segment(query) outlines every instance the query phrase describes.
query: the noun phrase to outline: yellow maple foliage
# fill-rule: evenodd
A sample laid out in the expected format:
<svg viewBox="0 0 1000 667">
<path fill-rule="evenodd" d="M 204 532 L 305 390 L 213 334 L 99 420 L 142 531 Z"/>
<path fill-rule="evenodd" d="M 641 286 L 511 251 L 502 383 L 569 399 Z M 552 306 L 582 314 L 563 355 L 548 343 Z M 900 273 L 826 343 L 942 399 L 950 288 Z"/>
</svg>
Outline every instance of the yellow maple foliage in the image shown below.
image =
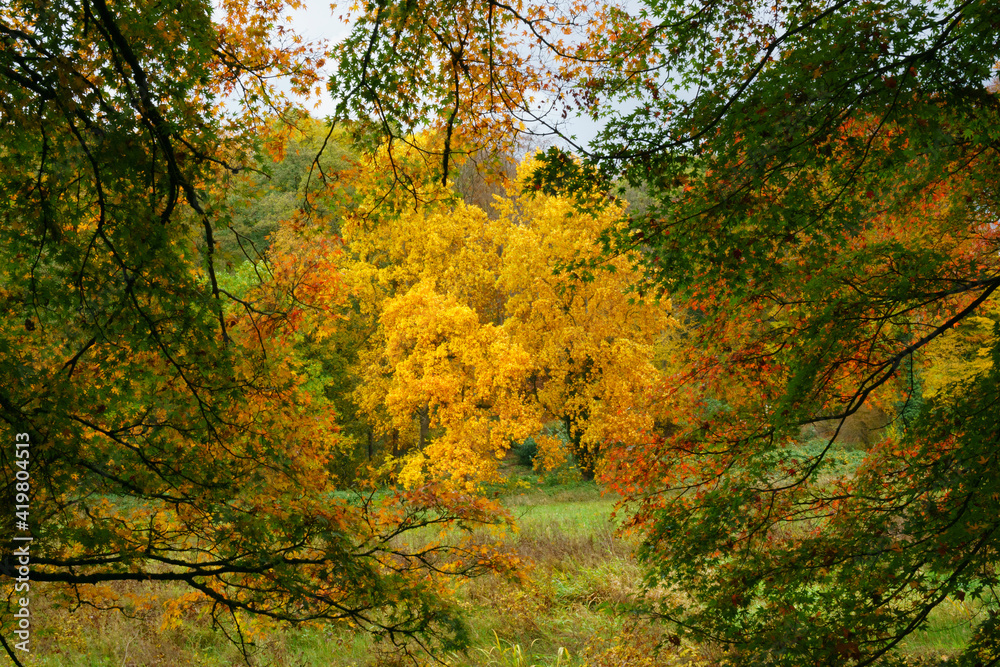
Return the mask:
<svg viewBox="0 0 1000 667">
<path fill-rule="evenodd" d="M 505 330 L 492 324 L 481 324 L 475 311 L 452 298 L 439 295 L 424 281 L 405 294 L 389 301 L 380 321 L 386 333 L 385 359 L 392 366 L 392 377 L 384 401 L 398 428 L 415 414 L 420 422 L 419 446 L 410 455 L 399 479 L 409 486 L 422 479 L 424 472 L 435 478 L 445 477 L 471 484 L 496 477 L 496 461 L 504 455 L 511 441 L 524 439 L 540 428 L 537 414 L 526 395 L 524 379 L 531 365 L 531 357 L 509 338 Z M 430 426 L 444 432 L 428 440 Z"/>
<path fill-rule="evenodd" d="M 991 344 L 995 328 L 1000 320 L 1000 305 L 993 298 L 983 303 L 981 314 L 968 316 L 952 330 L 932 341 L 926 346 L 923 356 L 923 396 L 927 398 L 948 394 L 960 382 L 987 371 L 992 367 Z"/>
<path fill-rule="evenodd" d="M 360 357 L 357 401 L 395 457 L 403 457 L 400 481 L 410 486 L 430 478 L 459 480 L 469 485 L 496 478 L 497 464 L 512 443 L 540 433 L 547 421 L 558 420 L 585 476 L 593 477 L 600 449 L 606 442 L 627 443 L 648 438 L 656 415 L 655 387 L 660 376 L 654 363 L 654 344 L 673 324 L 668 303 L 642 301 L 628 290 L 642 278 L 634 268 L 636 257 L 624 255 L 594 269 L 594 277 L 562 269 L 570 263 L 596 259 L 600 253 L 600 234 L 624 223 L 625 206 L 613 202 L 597 214 L 580 211 L 570 198 L 525 193 L 524 185 L 534 165 L 527 159 L 503 196 L 496 198 L 492 219 L 482 208 L 465 204 L 435 181 L 406 193 L 378 191 L 379 156 L 374 157 L 364 203 L 344 224 L 345 246 L 350 257 L 344 273 L 359 304 L 360 316 L 370 319 L 371 335 Z M 547 438 L 542 459 L 553 466 L 567 455 L 558 438 Z"/>
<path fill-rule="evenodd" d="M 656 390 L 661 377 L 654 363 L 656 340 L 677 325 L 671 315 L 669 301 L 657 302 L 640 299 L 628 289 L 643 278 L 635 267 L 636 255 L 623 254 L 596 265 L 594 269 L 558 270 L 575 262 L 581 265 L 601 256 L 600 234 L 621 227 L 625 221 L 625 205 L 611 202 L 599 213 L 581 212 L 571 199 L 525 191 L 523 186 L 535 165 L 529 160 L 520 166 L 517 182 L 497 204 L 505 247 L 499 284 L 508 296 L 504 326 L 513 339 L 532 355 L 534 366 L 529 380 L 533 396 L 546 416 L 561 421 L 571 449 L 585 476 L 593 476 L 599 452 L 604 443 L 629 443 L 647 440 L 658 412 Z"/>
</svg>

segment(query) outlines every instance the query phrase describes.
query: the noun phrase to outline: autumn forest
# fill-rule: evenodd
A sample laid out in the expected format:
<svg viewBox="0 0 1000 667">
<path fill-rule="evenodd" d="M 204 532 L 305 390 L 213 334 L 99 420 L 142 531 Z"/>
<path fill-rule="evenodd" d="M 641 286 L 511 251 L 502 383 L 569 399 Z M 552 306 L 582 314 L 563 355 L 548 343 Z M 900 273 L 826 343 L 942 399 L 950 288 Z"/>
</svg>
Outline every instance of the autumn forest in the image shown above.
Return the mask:
<svg viewBox="0 0 1000 667">
<path fill-rule="evenodd" d="M 0 658 L 20 667 L 196 665 L 597 667 L 1000 664 L 1000 15 L 994 0 L 516 0 L 364 0 L 330 6 L 328 39 L 303 36 L 304 0 L 113 2 L 106 0 L 9 0 L 0 8 L 0 516 Z"/>
</svg>

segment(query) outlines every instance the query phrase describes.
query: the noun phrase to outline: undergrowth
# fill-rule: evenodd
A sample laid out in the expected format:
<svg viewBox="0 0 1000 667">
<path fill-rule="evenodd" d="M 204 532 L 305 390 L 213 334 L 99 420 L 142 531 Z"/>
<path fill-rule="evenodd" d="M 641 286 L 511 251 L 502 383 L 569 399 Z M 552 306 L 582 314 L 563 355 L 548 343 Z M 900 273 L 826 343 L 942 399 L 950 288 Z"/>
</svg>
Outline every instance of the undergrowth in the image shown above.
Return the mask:
<svg viewBox="0 0 1000 667">
<path fill-rule="evenodd" d="M 454 593 L 469 622 L 473 639 L 467 650 L 434 656 L 404 655 L 388 642 L 380 642 L 345 625 L 305 625 L 291 627 L 254 621 L 244 628 L 255 642 L 251 664 L 263 667 L 426 667 L 443 664 L 456 667 L 632 667 L 721 665 L 726 657 L 709 646 L 674 645 L 663 627 L 635 612 L 642 589 L 643 572 L 633 556 L 634 538 L 622 536 L 611 516 L 615 500 L 604 496 L 594 483 L 581 481 L 571 463 L 543 477 L 515 463 L 513 455 L 507 467 L 508 481 L 496 489 L 517 519 L 518 531 L 500 537 L 521 565 L 515 577 L 486 576 L 456 584 Z M 122 610 L 75 609 L 71 600 L 57 598 L 42 584 L 33 584 L 33 651 L 24 663 L 33 667 L 151 667 L 185 665 L 216 667 L 246 664 L 237 650 L 211 624 L 204 612 L 183 602 L 184 588 L 176 584 L 135 582 L 114 584 L 108 590 Z M 926 630 L 913 636 L 906 646 L 910 664 L 929 664 L 955 655 L 968 638 L 969 621 L 976 610 L 966 605 L 942 606 Z M 854 466 L 859 453 L 845 449 L 834 453 L 840 466 Z M 802 444 L 802 455 L 808 455 L 819 443 Z"/>
</svg>

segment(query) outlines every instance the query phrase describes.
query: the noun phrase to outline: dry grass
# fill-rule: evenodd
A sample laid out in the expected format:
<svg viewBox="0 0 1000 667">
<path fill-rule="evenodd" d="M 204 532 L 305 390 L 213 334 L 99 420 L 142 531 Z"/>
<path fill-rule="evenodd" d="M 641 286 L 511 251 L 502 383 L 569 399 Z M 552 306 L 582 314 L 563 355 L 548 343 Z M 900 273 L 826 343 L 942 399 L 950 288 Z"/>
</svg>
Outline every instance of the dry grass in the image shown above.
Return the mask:
<svg viewBox="0 0 1000 667">
<path fill-rule="evenodd" d="M 593 485 L 573 484 L 532 490 L 509 496 L 509 505 L 520 518 L 520 531 L 500 537 L 508 550 L 522 562 L 517 578 L 490 576 L 464 582 L 457 587 L 457 600 L 468 616 L 474 636 L 473 646 L 464 653 L 440 657 L 456 667 L 487 665 L 542 665 L 579 666 L 604 659 L 610 647 L 625 657 L 624 641 L 646 646 L 654 635 L 633 628 L 635 622 L 614 612 L 625 608 L 641 586 L 641 572 L 631 556 L 632 544 L 618 537 L 609 516 L 614 501 L 603 498 Z M 183 665 L 215 666 L 245 664 L 238 651 L 212 626 L 203 609 L 178 602 L 186 591 L 183 586 L 159 583 L 121 583 L 105 587 L 107 605 L 122 607 L 113 611 L 79 607 L 52 588 L 33 588 L 33 651 L 28 665 L 42 667 L 151 667 Z M 281 667 L 334 666 L 378 667 L 416 663 L 388 647 L 343 626 L 298 628 L 259 626 L 249 628 L 256 639 L 253 665 Z M 482 539 L 497 539 L 484 532 Z"/>
<path fill-rule="evenodd" d="M 486 576 L 456 585 L 454 598 L 470 622 L 473 643 L 466 652 L 435 656 L 454 667 L 641 667 L 721 664 L 725 656 L 708 647 L 678 646 L 666 640 L 663 627 L 633 612 L 642 589 L 642 569 L 633 557 L 634 539 L 620 536 L 610 515 L 614 502 L 591 485 L 572 484 L 561 487 L 537 488 L 508 497 L 508 504 L 519 519 L 519 531 L 499 537 L 521 564 L 515 577 Z M 245 664 L 236 649 L 211 627 L 210 620 L 197 607 L 180 605 L 175 616 L 170 612 L 185 589 L 179 585 L 133 583 L 108 586 L 108 601 L 124 607 L 125 613 L 82 607 L 74 610 L 72 602 L 41 585 L 33 587 L 33 652 L 28 667 L 151 667 L 187 665 L 218 667 Z M 257 644 L 251 664 L 263 667 L 419 667 L 435 664 L 432 660 L 402 656 L 390 646 L 343 626 L 288 627 L 259 625 L 252 628 Z M 914 656 L 940 655 L 943 644 L 960 644 L 967 640 L 969 607 L 943 610 L 926 637 L 917 637 L 909 649 Z M 663 590 L 650 592 L 645 599 L 674 598 L 678 593 Z M 484 531 L 481 540 L 498 538 Z"/>
</svg>

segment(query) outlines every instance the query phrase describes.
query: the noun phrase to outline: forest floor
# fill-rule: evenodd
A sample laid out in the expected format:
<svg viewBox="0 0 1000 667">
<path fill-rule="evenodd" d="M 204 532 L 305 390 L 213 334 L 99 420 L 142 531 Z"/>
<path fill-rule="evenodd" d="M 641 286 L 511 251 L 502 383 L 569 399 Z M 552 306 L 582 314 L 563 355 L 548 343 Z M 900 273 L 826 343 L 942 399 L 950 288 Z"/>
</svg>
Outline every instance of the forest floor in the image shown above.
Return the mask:
<svg viewBox="0 0 1000 667">
<path fill-rule="evenodd" d="M 664 629 L 634 610 L 642 589 L 642 568 L 633 555 L 636 539 L 620 532 L 613 516 L 615 498 L 604 495 L 594 483 L 582 482 L 572 469 L 545 481 L 510 461 L 504 501 L 518 519 L 519 530 L 503 538 L 524 565 L 519 580 L 488 576 L 461 583 L 455 592 L 473 631 L 471 647 L 464 652 L 436 656 L 440 663 L 425 659 L 404 660 L 367 636 L 344 627 L 257 628 L 255 665 L 281 667 L 371 667 L 443 664 L 453 667 L 636 667 L 715 665 L 722 656 L 711 648 L 663 643 Z M 164 603 L 185 593 L 184 589 L 157 584 L 130 584 L 127 594 L 158 600 L 136 619 L 84 607 L 70 612 L 64 600 L 58 603 L 36 598 L 32 652 L 25 666 L 56 667 L 212 667 L 244 664 L 235 648 L 203 618 L 191 613 L 165 624 Z M 952 659 L 969 634 L 970 609 L 952 604 L 933 619 L 930 628 L 911 639 L 906 651 L 914 664 L 942 663 Z"/>
</svg>

